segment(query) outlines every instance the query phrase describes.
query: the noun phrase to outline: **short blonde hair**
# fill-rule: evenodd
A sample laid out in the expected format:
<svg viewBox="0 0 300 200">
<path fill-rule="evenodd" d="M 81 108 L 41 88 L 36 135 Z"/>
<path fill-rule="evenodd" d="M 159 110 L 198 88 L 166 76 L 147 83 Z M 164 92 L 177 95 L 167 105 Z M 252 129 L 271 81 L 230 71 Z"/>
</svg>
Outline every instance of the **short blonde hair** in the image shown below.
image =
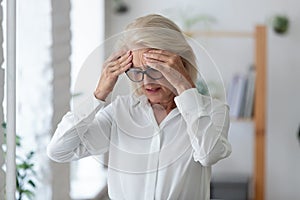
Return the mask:
<svg viewBox="0 0 300 200">
<path fill-rule="evenodd" d="M 197 70 L 194 52 L 191 47 L 188 43 L 183 33 L 179 27 L 175 23 L 169 19 L 163 16 L 156 14 L 152 14 L 143 16 L 136 19 L 131 23 L 126 26 L 124 36 L 122 41 L 118 44 L 128 49 L 132 49 L 132 47 L 137 46 L 141 46 L 145 48 L 152 48 L 166 50 L 177 54 L 181 56 L 184 65 L 189 75 L 194 83 L 196 84 L 197 78 Z"/>
</svg>

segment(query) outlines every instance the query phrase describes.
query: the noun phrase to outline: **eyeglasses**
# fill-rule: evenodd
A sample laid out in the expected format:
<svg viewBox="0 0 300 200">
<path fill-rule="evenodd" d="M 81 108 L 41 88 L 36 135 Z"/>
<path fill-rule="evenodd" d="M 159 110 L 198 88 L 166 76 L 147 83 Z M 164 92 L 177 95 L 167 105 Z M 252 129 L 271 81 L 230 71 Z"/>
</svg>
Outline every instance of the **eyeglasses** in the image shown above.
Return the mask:
<svg viewBox="0 0 300 200">
<path fill-rule="evenodd" d="M 145 70 L 143 70 L 140 68 L 134 67 L 136 68 L 130 68 L 125 72 L 129 79 L 134 82 L 139 82 L 143 81 L 144 77 L 144 74 L 147 74 L 147 76 L 154 80 L 157 80 L 162 78 L 163 77 L 162 73 L 155 69 L 149 67 Z"/>
</svg>

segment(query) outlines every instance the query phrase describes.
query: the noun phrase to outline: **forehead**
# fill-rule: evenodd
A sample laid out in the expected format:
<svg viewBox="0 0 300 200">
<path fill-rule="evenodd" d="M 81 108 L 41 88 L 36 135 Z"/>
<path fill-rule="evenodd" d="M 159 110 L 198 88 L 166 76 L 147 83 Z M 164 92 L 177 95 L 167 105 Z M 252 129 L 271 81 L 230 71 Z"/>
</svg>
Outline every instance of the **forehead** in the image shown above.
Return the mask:
<svg viewBox="0 0 300 200">
<path fill-rule="evenodd" d="M 143 57 L 143 53 L 144 53 L 150 50 L 149 48 L 142 48 L 144 49 L 133 50 L 132 52 L 133 58 L 132 63 L 133 61 L 133 66 L 136 67 L 142 67 L 146 65 L 146 62 Z"/>
</svg>

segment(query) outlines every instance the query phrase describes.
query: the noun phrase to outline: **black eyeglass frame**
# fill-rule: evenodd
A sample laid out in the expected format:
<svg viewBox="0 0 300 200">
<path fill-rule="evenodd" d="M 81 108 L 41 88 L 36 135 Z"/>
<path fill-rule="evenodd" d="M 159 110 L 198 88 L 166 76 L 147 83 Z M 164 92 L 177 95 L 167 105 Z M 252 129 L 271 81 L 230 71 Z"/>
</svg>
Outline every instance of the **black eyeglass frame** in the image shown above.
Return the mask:
<svg viewBox="0 0 300 200">
<path fill-rule="evenodd" d="M 134 68 L 130 68 L 125 71 L 126 74 L 129 79 L 134 82 L 140 82 L 144 80 L 144 76 L 145 74 L 150 78 L 154 80 L 158 80 L 162 78 L 163 78 L 163 74 L 157 70 L 153 68 L 149 67 L 145 70 L 143 70 L 139 67 L 132 67 Z M 139 71 L 137 72 L 142 73 L 142 77 L 141 80 L 135 81 L 137 80 L 132 80 L 128 74 L 129 71 Z M 149 70 L 153 70 L 160 73 L 161 76 L 157 78 L 155 78 L 150 75 L 149 74 L 148 72 Z"/>
</svg>

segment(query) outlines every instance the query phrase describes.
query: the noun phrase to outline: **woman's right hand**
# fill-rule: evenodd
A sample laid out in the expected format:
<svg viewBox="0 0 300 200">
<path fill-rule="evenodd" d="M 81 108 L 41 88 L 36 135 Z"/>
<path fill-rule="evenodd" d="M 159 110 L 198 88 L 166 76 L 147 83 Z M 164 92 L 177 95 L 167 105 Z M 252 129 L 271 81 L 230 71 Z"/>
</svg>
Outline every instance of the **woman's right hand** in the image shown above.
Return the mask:
<svg viewBox="0 0 300 200">
<path fill-rule="evenodd" d="M 119 75 L 126 71 L 127 69 L 131 67 L 132 63 L 132 55 L 131 51 L 120 51 L 113 54 L 105 61 L 103 65 L 103 69 L 97 86 L 94 92 L 94 96 L 98 99 L 104 101 L 113 89 L 117 81 Z"/>
</svg>

